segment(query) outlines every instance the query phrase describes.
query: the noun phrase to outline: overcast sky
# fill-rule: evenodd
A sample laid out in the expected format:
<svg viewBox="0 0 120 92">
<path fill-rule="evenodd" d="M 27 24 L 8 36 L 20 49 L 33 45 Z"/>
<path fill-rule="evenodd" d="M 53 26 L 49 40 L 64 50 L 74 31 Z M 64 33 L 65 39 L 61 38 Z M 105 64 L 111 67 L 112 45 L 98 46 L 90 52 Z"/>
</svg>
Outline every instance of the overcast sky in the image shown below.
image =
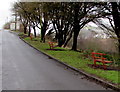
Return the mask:
<svg viewBox="0 0 120 92">
<path fill-rule="evenodd" d="M 2 29 L 2 27 L 5 23 L 11 19 L 11 10 L 10 10 L 12 6 L 12 4 L 16 1 L 18 0 L 2 0 L 0 3 L 0 29 Z"/>
</svg>

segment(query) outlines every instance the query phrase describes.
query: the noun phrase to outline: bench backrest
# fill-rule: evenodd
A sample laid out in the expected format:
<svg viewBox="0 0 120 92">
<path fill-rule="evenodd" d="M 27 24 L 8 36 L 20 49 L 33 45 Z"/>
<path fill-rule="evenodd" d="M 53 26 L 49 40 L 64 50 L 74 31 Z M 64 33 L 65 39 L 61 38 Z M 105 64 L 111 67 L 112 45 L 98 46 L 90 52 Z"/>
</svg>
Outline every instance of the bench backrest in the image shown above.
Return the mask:
<svg viewBox="0 0 120 92">
<path fill-rule="evenodd" d="M 101 53 L 92 52 L 91 55 L 92 53 L 92 58 L 94 59 L 98 58 L 103 59 L 103 56 L 107 54 Z M 97 57 L 97 55 L 98 55 L 98 56 Z"/>
<path fill-rule="evenodd" d="M 52 46 L 53 48 L 54 42 L 48 42 L 51 48 Z"/>
</svg>

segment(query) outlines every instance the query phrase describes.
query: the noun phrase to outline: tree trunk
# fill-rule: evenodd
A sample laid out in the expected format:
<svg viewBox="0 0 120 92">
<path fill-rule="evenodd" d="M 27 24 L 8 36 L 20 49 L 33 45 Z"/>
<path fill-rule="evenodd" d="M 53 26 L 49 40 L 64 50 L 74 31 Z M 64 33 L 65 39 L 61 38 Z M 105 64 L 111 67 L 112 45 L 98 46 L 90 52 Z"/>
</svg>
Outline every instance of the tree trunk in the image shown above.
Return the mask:
<svg viewBox="0 0 120 92">
<path fill-rule="evenodd" d="M 119 45 L 118 43 L 119 55 L 120 57 L 120 38 L 118 41 Z"/>
<path fill-rule="evenodd" d="M 72 50 L 77 51 L 77 40 L 79 32 L 74 32 L 73 41 Z"/>
<path fill-rule="evenodd" d="M 28 37 L 29 36 L 30 38 L 31 29 L 30 25 L 29 27 Z"/>
<path fill-rule="evenodd" d="M 120 56 L 120 15 L 118 11 L 120 10 L 118 9 L 117 5 L 118 7 L 117 2 L 111 2 L 112 8 L 112 14 L 114 22 L 115 28 L 115 32 L 118 38 L 118 44 L 119 54 Z"/>
<path fill-rule="evenodd" d="M 69 38 L 66 40 L 63 47 L 65 48 L 72 37 L 72 35 L 73 31 L 71 31 Z"/>
<path fill-rule="evenodd" d="M 60 47 L 64 44 L 63 39 L 63 35 L 59 30 L 58 41 L 58 46 Z"/>
<path fill-rule="evenodd" d="M 43 33 L 41 33 L 41 42 L 45 43 L 45 34 Z"/>
<path fill-rule="evenodd" d="M 36 31 L 35 26 L 33 26 L 34 34 L 35 39 L 36 37 Z"/>
<path fill-rule="evenodd" d="M 43 29 L 45 28 L 41 28 L 41 42 L 45 43 L 45 32 L 43 31 L 47 31 Z"/>
<path fill-rule="evenodd" d="M 79 13 L 78 15 L 79 9 L 79 5 L 77 3 L 74 8 L 74 19 L 73 30 L 74 34 L 73 37 L 73 41 L 72 50 L 77 51 L 77 40 L 79 33 L 80 29 L 79 24 Z"/>
<path fill-rule="evenodd" d="M 58 39 L 58 46 L 61 47 L 62 47 L 63 43 L 63 40 L 62 39 Z"/>
<path fill-rule="evenodd" d="M 24 34 L 28 33 L 27 32 L 27 28 L 28 27 L 24 26 Z"/>
<path fill-rule="evenodd" d="M 41 42 L 45 43 L 45 35 L 47 26 L 47 22 L 45 20 L 41 29 Z"/>
</svg>

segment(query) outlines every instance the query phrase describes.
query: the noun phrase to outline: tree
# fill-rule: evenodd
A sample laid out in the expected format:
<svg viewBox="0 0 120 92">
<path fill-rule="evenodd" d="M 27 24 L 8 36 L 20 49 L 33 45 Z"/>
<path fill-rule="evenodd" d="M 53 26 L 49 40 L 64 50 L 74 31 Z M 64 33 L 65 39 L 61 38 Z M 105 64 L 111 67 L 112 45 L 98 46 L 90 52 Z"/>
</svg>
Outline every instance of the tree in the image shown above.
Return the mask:
<svg viewBox="0 0 120 92">
<path fill-rule="evenodd" d="M 55 36 L 58 41 L 58 46 L 63 46 L 61 45 L 65 44 L 64 47 L 65 47 L 67 43 L 71 38 L 73 33 L 73 43 L 72 50 L 77 50 L 77 40 L 80 30 L 88 23 L 92 21 L 96 18 L 102 17 L 106 15 L 108 13 L 104 11 L 104 8 L 103 3 L 90 3 L 84 2 L 74 3 L 76 2 L 72 3 L 61 3 L 55 2 L 53 3 L 47 3 L 42 6 L 46 8 L 43 8 L 43 11 L 47 14 L 49 22 L 50 21 L 52 21 L 52 23 L 54 27 L 56 34 L 56 36 Z"/>
<path fill-rule="evenodd" d="M 77 40 L 80 30 L 88 23 L 92 21 L 97 18 L 103 17 L 107 15 L 108 15 L 110 14 L 106 11 L 104 11 L 104 8 L 103 3 L 94 3 L 82 2 L 80 3 L 73 3 L 73 19 L 74 17 L 73 22 L 73 35 L 74 33 L 73 38 L 73 43 L 72 50 L 77 50 Z"/>
<path fill-rule="evenodd" d="M 53 25 L 55 32 L 55 37 L 58 42 L 58 46 L 60 46 L 60 47 L 64 44 L 67 44 L 68 42 L 71 38 L 72 31 L 73 27 L 72 28 L 73 23 L 72 12 L 71 14 L 72 10 L 72 3 L 66 3 L 60 2 L 62 3 L 58 2 L 60 3 L 56 2 L 53 2 L 55 3 L 50 3 L 46 4 L 46 11 L 48 18 L 48 19 Z M 64 45 L 65 48 L 66 45 Z"/>
<path fill-rule="evenodd" d="M 36 31 L 35 27 L 36 27 L 40 28 L 38 26 L 40 22 L 38 19 L 40 17 L 39 10 L 39 3 L 33 2 L 17 2 L 19 3 L 15 3 L 14 6 L 16 8 L 13 9 L 15 13 L 16 11 L 20 17 L 20 19 L 24 27 L 24 33 L 26 33 L 27 26 L 32 26 L 32 27 L 34 31 L 34 35 L 36 38 Z M 28 36 L 30 36 L 30 32 L 28 32 Z"/>
<path fill-rule="evenodd" d="M 13 11 L 19 16 L 20 16 L 21 23 L 23 24 L 24 30 L 25 35 L 27 33 L 27 29 L 28 23 L 29 22 L 27 13 L 26 13 L 24 8 L 25 6 L 25 4 L 19 3 L 16 2 L 13 7 Z M 23 9 L 24 9 L 24 10 L 23 11 Z"/>
<path fill-rule="evenodd" d="M 110 15 L 104 17 L 109 20 L 109 25 L 104 23 L 103 23 L 102 19 L 100 19 L 94 20 L 94 24 L 95 22 L 100 28 L 104 30 L 106 34 L 107 34 L 111 37 L 118 40 L 118 45 L 119 53 L 120 55 L 120 11 L 119 13 L 120 9 L 120 2 L 108 2 L 105 6 L 104 4 L 105 8 L 105 11 L 109 11 Z"/>
</svg>

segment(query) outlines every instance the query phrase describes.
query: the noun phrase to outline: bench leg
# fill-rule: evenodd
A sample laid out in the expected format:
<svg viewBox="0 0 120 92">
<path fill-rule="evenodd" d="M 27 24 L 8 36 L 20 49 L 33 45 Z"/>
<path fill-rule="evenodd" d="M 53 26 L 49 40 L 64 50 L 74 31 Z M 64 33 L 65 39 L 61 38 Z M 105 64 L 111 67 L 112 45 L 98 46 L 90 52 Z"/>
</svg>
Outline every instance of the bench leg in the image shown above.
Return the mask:
<svg viewBox="0 0 120 92">
<path fill-rule="evenodd" d="M 96 67 L 96 61 L 94 59 L 94 64 Z"/>
<path fill-rule="evenodd" d="M 103 65 L 104 70 L 108 69 L 107 68 L 107 64 L 106 66 L 104 62 Z"/>
<path fill-rule="evenodd" d="M 31 41 L 32 39 L 32 37 L 30 36 Z"/>
<path fill-rule="evenodd" d="M 50 49 L 53 49 L 53 46 L 50 46 Z"/>
<path fill-rule="evenodd" d="M 52 49 L 52 46 L 50 46 L 50 49 Z"/>
</svg>

